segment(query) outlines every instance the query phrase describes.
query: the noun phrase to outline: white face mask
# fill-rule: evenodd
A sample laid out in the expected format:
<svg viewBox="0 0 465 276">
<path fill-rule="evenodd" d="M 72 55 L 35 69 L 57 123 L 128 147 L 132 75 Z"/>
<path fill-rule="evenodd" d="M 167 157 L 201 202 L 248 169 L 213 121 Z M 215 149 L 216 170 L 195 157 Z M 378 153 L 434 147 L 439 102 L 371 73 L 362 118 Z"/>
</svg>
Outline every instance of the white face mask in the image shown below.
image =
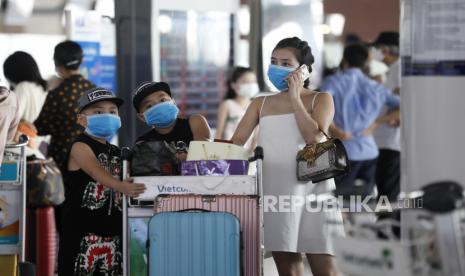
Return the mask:
<svg viewBox="0 0 465 276">
<path fill-rule="evenodd" d="M 372 51 L 372 55 L 375 60 L 383 62 L 384 58 L 384 56 L 381 50 L 376 48 L 375 47 Z"/>
<path fill-rule="evenodd" d="M 259 87 L 257 83 L 243 83 L 245 84 L 240 84 L 237 91 L 236 92 L 238 96 L 246 97 L 251 98 L 255 97 L 259 92 Z"/>
</svg>

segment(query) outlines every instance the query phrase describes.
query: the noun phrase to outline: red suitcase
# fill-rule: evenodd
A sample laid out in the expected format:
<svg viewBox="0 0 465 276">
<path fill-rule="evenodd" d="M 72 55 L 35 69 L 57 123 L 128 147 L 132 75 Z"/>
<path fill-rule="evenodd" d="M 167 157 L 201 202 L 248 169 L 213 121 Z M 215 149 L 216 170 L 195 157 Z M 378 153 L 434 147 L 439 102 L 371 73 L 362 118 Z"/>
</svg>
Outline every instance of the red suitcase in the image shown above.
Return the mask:
<svg viewBox="0 0 465 276">
<path fill-rule="evenodd" d="M 55 276 L 56 250 L 56 245 L 57 233 L 55 223 L 54 208 L 50 206 L 51 207 L 31 208 L 27 208 L 27 221 L 26 253 L 26 260 L 36 265 L 36 276 Z"/>
<path fill-rule="evenodd" d="M 237 195 L 161 195 L 156 198 L 154 206 L 155 213 L 175 211 L 190 209 L 198 209 L 217 212 L 224 212 L 231 213 L 236 216 L 239 220 L 241 228 L 243 245 L 242 257 L 243 271 L 245 276 L 260 276 L 261 266 L 262 267 L 260 233 L 260 208 L 257 196 Z"/>
</svg>

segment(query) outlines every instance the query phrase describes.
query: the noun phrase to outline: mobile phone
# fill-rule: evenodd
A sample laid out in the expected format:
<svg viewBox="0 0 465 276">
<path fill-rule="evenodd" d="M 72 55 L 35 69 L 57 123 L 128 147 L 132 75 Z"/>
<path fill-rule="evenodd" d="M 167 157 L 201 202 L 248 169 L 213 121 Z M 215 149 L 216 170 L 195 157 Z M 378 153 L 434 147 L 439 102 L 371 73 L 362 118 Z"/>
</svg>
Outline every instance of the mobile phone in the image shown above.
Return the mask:
<svg viewBox="0 0 465 276">
<path fill-rule="evenodd" d="M 303 64 L 303 65 L 298 68 L 298 69 L 300 72 L 304 81 L 308 79 L 310 77 L 310 73 L 308 69 L 307 65 Z"/>
</svg>

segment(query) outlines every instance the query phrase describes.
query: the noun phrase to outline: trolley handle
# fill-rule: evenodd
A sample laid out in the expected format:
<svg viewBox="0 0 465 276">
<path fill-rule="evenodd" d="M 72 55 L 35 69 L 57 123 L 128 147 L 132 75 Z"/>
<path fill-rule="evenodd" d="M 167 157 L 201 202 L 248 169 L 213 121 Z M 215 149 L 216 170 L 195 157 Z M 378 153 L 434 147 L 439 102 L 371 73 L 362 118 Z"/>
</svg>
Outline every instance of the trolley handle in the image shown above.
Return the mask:
<svg viewBox="0 0 465 276">
<path fill-rule="evenodd" d="M 121 155 L 122 161 L 127 161 L 129 160 L 131 155 L 131 151 L 130 148 L 126 147 L 123 147 L 121 151 Z"/>
<path fill-rule="evenodd" d="M 264 159 L 264 152 L 262 147 L 261 146 L 257 146 L 254 151 L 254 156 L 248 159 L 250 160 L 247 161 L 252 162 L 259 160 L 259 159 L 262 160 Z"/>
<path fill-rule="evenodd" d="M 123 194 L 122 201 L 122 219 L 123 223 L 122 232 L 122 240 L 123 257 L 122 259 L 123 267 L 122 276 L 129 276 L 129 259 L 127 253 L 129 249 L 128 228 L 128 200 L 129 200 L 127 196 Z M 129 174 L 129 170 L 128 165 L 131 154 L 131 150 L 127 147 L 123 147 L 121 151 L 122 167 L 122 180 L 125 180 Z"/>
<path fill-rule="evenodd" d="M 400 196 L 401 199 L 410 200 L 422 199 L 423 208 L 433 213 L 441 214 L 442 213 L 448 213 L 465 206 L 465 196 L 463 187 L 458 183 L 454 181 L 445 180 L 447 181 L 440 181 L 428 184 L 418 191 L 415 191 L 407 195 Z"/>
<path fill-rule="evenodd" d="M 19 138 L 19 143 L 15 144 L 8 144 L 4 147 L 7 148 L 18 148 L 23 147 L 27 145 L 29 141 L 29 139 L 27 135 L 22 134 Z"/>
<path fill-rule="evenodd" d="M 398 201 L 391 201 L 389 203 L 394 211 L 407 211 L 416 209 L 418 204 L 421 204 L 422 208 L 434 214 L 444 214 L 465 207 L 465 192 L 461 184 L 454 181 L 444 180 L 446 181 L 439 181 L 431 183 L 418 190 L 415 190 L 408 193 L 401 193 L 398 200 L 408 203 L 406 207 L 397 205 Z M 348 189 L 344 192 L 348 195 L 357 195 L 358 190 L 354 189 Z M 330 195 L 335 196 L 341 195 L 336 188 Z M 376 206 L 377 200 L 372 200 L 373 207 Z M 387 212 L 385 209 L 379 213 Z M 370 202 L 367 203 L 370 207 Z"/>
</svg>

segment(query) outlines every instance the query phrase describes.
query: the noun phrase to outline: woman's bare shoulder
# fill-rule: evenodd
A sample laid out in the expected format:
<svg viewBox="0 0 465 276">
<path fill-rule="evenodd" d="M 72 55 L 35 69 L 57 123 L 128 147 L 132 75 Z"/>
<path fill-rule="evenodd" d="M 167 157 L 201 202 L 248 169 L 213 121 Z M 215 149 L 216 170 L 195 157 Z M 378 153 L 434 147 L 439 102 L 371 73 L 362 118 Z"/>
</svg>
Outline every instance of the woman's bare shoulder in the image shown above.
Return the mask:
<svg viewBox="0 0 465 276">
<path fill-rule="evenodd" d="M 262 105 L 266 98 L 268 98 L 271 96 L 259 96 L 255 97 L 252 101 L 249 106 L 258 107 L 260 107 Z"/>
</svg>

